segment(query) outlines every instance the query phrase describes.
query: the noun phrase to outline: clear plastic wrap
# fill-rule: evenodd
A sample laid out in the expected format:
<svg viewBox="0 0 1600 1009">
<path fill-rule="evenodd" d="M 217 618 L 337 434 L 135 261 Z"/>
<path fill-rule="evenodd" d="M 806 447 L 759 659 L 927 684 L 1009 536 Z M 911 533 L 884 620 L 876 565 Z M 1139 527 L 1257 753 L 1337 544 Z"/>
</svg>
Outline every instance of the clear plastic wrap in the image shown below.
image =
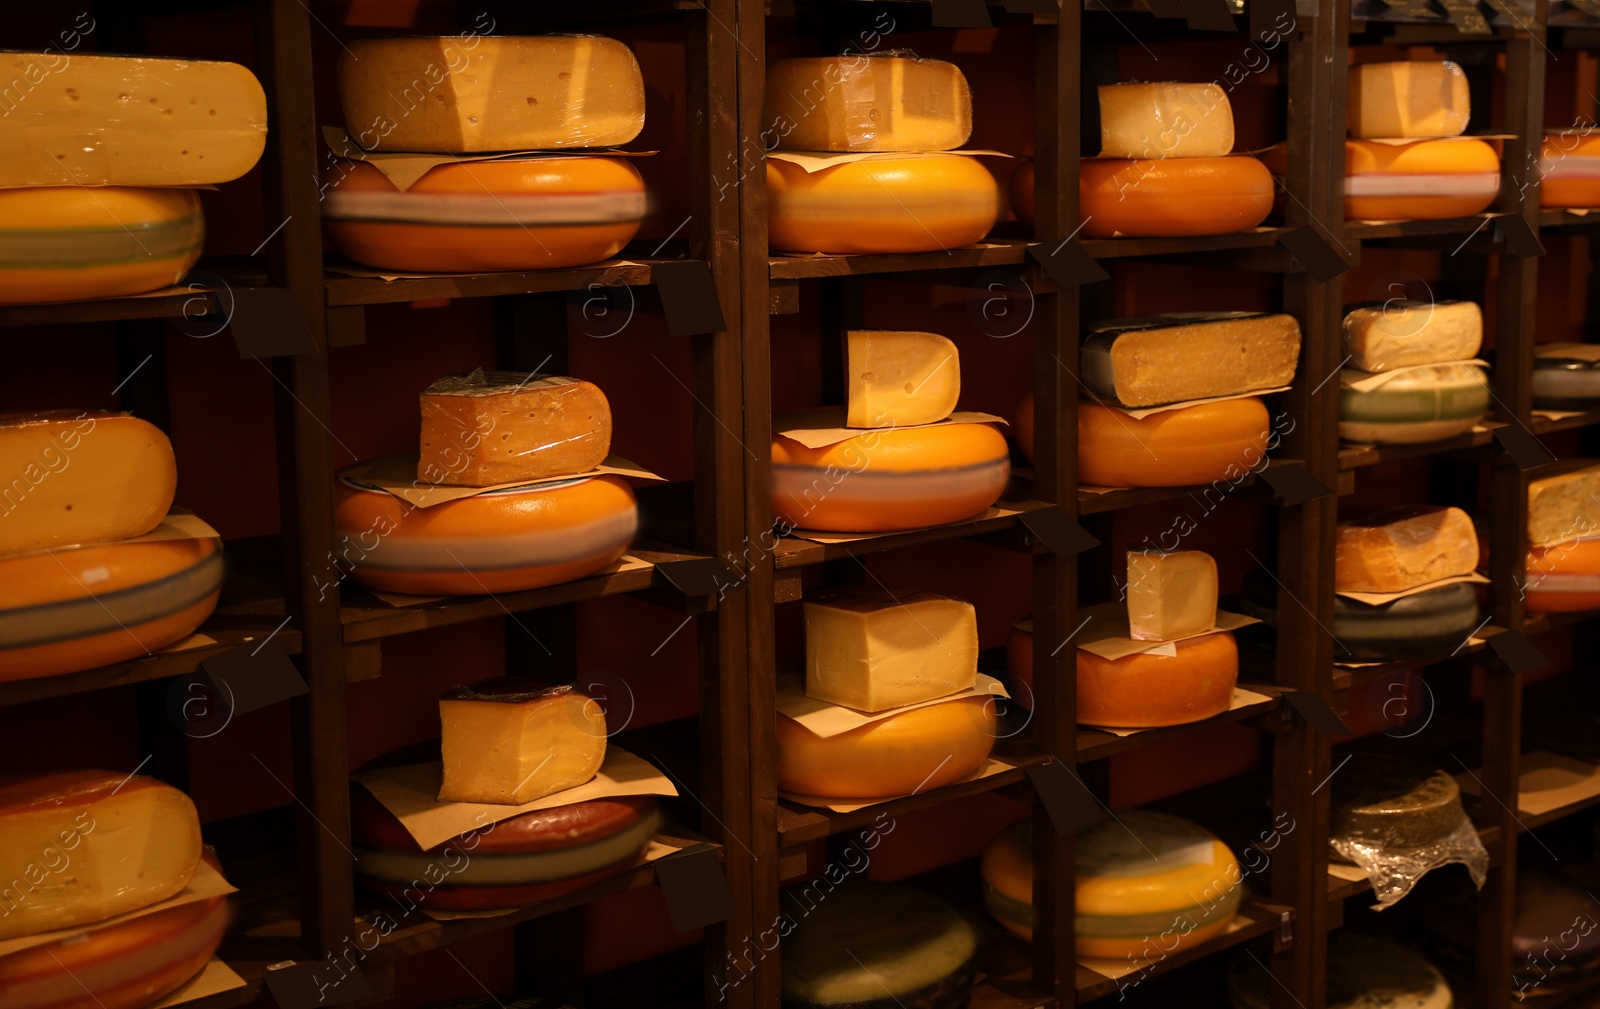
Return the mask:
<svg viewBox="0 0 1600 1009">
<path fill-rule="evenodd" d="M 886 50 L 872 53 L 782 60 L 774 62 L 767 73 L 766 147 L 784 150 L 843 152 L 903 152 L 952 150 L 968 142 L 972 125 L 971 98 L 967 80 L 956 65 L 940 60 L 918 58 L 911 50 Z"/>
<path fill-rule="evenodd" d="M 1366 871 L 1377 896 L 1376 908 L 1382 910 L 1404 898 L 1428 871 L 1453 863 L 1465 865 L 1479 889 L 1485 881 L 1489 858 L 1476 829 L 1463 812 L 1459 827 L 1431 844 L 1415 847 L 1385 842 L 1377 838 L 1329 837 L 1330 848 L 1337 854 Z"/>
</svg>

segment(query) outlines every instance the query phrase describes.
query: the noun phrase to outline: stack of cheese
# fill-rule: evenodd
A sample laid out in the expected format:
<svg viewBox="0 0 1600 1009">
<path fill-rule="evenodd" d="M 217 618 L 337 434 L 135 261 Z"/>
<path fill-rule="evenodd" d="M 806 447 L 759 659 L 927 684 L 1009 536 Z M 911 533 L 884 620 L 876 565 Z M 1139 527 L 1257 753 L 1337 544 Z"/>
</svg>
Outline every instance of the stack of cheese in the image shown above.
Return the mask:
<svg viewBox="0 0 1600 1009">
<path fill-rule="evenodd" d="M 1528 553 L 1523 584 L 1526 608 L 1530 612 L 1571 612 L 1600 608 L 1600 465 L 1592 460 L 1572 460 L 1551 468 L 1555 472 L 1530 480 L 1528 495 Z"/>
<path fill-rule="evenodd" d="M 1342 333 L 1348 366 L 1341 370 L 1340 436 L 1351 441 L 1382 444 L 1404 444 L 1436 441 L 1469 431 L 1488 411 L 1490 399 L 1483 363 L 1474 360 L 1482 341 L 1482 315 L 1478 304 L 1468 301 L 1421 302 L 1391 301 L 1378 305 L 1354 308 L 1345 315 Z"/>
<path fill-rule="evenodd" d="M 598 36 L 477 36 L 467 46 L 456 36 L 361 39 L 346 46 L 339 67 L 340 93 L 349 141 L 369 154 L 359 160 L 338 160 L 324 178 L 323 214 L 329 238 L 340 252 L 359 262 L 386 270 L 458 272 L 565 268 L 615 256 L 637 232 L 647 209 L 644 182 L 629 160 L 593 150 L 631 142 L 644 127 L 645 91 L 638 63 L 625 44 Z M 400 187 L 378 165 L 399 165 Z"/>
<path fill-rule="evenodd" d="M 769 66 L 765 86 L 770 154 L 766 158 L 769 246 L 773 252 L 844 254 L 934 252 L 969 245 L 986 235 L 999 218 L 999 188 L 990 172 L 970 156 L 946 153 L 967 143 L 972 127 L 971 97 L 966 78 L 955 65 L 897 50 L 878 53 L 780 60 Z"/>
<path fill-rule="evenodd" d="M 637 507 L 629 485 L 602 467 L 608 456 L 613 426 L 608 401 L 599 388 L 584 380 L 481 370 L 446 375 L 421 393 L 421 454 L 360 463 L 339 473 L 335 502 L 335 527 L 351 547 L 340 554 L 357 582 L 383 591 L 428 595 L 478 594 L 520 591 L 577 579 L 604 568 L 621 558 L 638 527 Z"/>
<path fill-rule="evenodd" d="M 195 187 L 230 181 L 252 169 L 264 149 L 267 125 L 265 95 L 250 71 L 237 64 L 137 57 L 66 54 L 58 52 L 0 52 L 0 79 L 7 81 L 5 114 L 0 116 L 0 182 L 0 304 L 66 301 L 137 294 L 177 283 L 199 259 L 205 233 L 200 203 Z"/>
<path fill-rule="evenodd" d="M 158 1002 L 199 974 L 220 942 L 227 924 L 226 885 L 203 851 L 196 808 L 187 795 L 152 778 L 105 771 L 70 771 L 0 781 L 0 855 L 8 866 L 4 914 L 0 914 L 0 989 L 6 1009 L 138 1009 Z"/>
<path fill-rule="evenodd" d="M 223 579 L 222 545 L 214 532 L 188 515 L 169 514 L 176 488 L 176 463 L 168 437 L 153 425 L 126 414 L 55 412 L 0 415 L 0 477 L 5 483 L 0 505 L 0 682 L 69 673 L 139 658 L 190 636 L 215 608 Z"/>
<path fill-rule="evenodd" d="M 1469 515 L 1455 507 L 1394 508 L 1338 524 L 1336 537 L 1334 633 L 1337 660 L 1376 662 L 1417 659 L 1449 654 L 1464 644 L 1478 625 L 1478 602 L 1474 584 L 1456 579 L 1471 575 L 1478 563 L 1478 539 Z"/>
</svg>

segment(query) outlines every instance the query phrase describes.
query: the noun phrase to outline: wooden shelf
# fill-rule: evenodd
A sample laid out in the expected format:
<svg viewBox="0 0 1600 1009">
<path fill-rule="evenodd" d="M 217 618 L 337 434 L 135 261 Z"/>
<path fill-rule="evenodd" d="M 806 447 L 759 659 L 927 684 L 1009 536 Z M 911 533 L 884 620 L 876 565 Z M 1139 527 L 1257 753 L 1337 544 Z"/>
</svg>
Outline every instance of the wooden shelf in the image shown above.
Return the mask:
<svg viewBox="0 0 1600 1009">
<path fill-rule="evenodd" d="M 1256 938 L 1269 935 L 1280 928 L 1288 909 L 1260 901 L 1247 894 L 1229 931 L 1211 940 L 1176 952 L 1156 960 L 1140 970 L 1116 979 L 1105 976 L 1080 963 L 1076 970 L 1076 987 L 1079 1004 L 1117 993 L 1131 985 L 1135 986 L 1150 978 L 1237 946 Z"/>
<path fill-rule="evenodd" d="M 1489 222 L 1497 215 L 1486 213 L 1463 218 L 1431 220 L 1370 222 L 1366 221 L 1347 221 L 1345 225 L 1345 236 L 1361 241 L 1391 238 L 1458 235 L 1465 237 L 1481 230 L 1488 232 L 1491 226 Z"/>
<path fill-rule="evenodd" d="M 1495 422 L 1484 422 L 1484 431 L 1474 431 L 1441 441 L 1412 445 L 1342 445 L 1339 451 L 1340 470 L 1351 470 L 1388 463 L 1470 450 L 1485 447 L 1494 443 L 1494 430 L 1505 425 Z"/>
<path fill-rule="evenodd" d="M 325 275 L 324 285 L 328 307 L 399 303 L 446 298 L 483 297 L 586 290 L 592 287 L 642 286 L 653 283 L 653 263 L 661 261 L 612 261 L 572 269 L 452 276 L 404 277 L 390 281 L 375 277 L 352 276 L 330 270 Z"/>
<path fill-rule="evenodd" d="M 1531 417 L 1529 426 L 1535 434 L 1540 434 L 1579 429 L 1600 423 L 1600 409 L 1595 409 L 1557 420 L 1535 414 Z"/>
<path fill-rule="evenodd" d="M 1076 735 L 1078 760 L 1082 762 L 1097 760 L 1154 743 L 1190 734 L 1213 726 L 1235 722 L 1271 713 L 1283 707 L 1278 688 L 1254 684 L 1240 684 L 1241 688 L 1268 695 L 1265 700 L 1240 707 L 1200 721 L 1180 725 L 1148 729 L 1125 737 L 1088 726 L 1079 726 Z"/>
<path fill-rule="evenodd" d="M 937 252 L 882 255 L 836 256 L 777 256 L 768 258 L 769 280 L 791 280 L 876 274 L 1020 265 L 1027 261 L 1027 241 L 1001 239 L 982 242 L 975 245 Z"/>
<path fill-rule="evenodd" d="M 1078 492 L 1078 512 L 1083 515 L 1114 511 L 1158 503 L 1187 499 L 1198 502 L 1207 494 L 1215 498 L 1218 493 L 1215 483 L 1176 487 L 1156 487 L 1120 489 L 1107 492 Z M 1212 502 L 1213 506 L 1239 490 L 1255 487 L 1263 482 L 1256 474 L 1248 474 L 1235 483 L 1217 481 L 1229 487 L 1226 496 Z M 1268 462 L 1267 469 L 1302 464 L 1297 460 L 1275 459 Z M 1251 490 L 1250 497 L 1259 497 L 1261 491 Z"/>
<path fill-rule="evenodd" d="M 842 543 L 826 544 L 794 536 L 782 537 L 773 546 L 774 567 L 779 570 L 792 569 L 831 561 L 926 544 L 1016 530 L 1020 524 L 1018 514 L 983 518 L 955 524 L 854 540 Z M 1045 503 L 1036 501 L 1001 502 L 996 507 L 1023 513 L 1053 507 Z"/>
<path fill-rule="evenodd" d="M 107 323 L 120 321 L 187 317 L 193 318 L 217 311 L 217 300 L 211 288 L 192 289 L 180 286 L 174 286 L 150 294 L 121 298 L 95 299 L 71 302 L 24 305 L 0 305 L 0 326 L 24 326 L 58 324 Z"/>
<path fill-rule="evenodd" d="M 1089 255 L 1097 260 L 1117 258 L 1174 256 L 1246 249 L 1272 248 L 1281 236 L 1292 229 L 1277 227 L 1258 227 L 1249 231 L 1229 234 L 1189 237 L 1166 237 L 1083 239 L 1079 241 Z"/>
</svg>

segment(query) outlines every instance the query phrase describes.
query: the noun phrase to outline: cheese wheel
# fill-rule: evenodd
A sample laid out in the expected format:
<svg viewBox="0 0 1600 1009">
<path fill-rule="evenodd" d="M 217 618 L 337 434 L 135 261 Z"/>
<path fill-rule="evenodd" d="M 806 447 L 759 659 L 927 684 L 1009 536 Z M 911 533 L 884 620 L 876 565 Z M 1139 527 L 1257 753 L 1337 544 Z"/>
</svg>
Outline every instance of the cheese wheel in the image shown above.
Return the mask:
<svg viewBox="0 0 1600 1009">
<path fill-rule="evenodd" d="M 1222 157 L 1173 157 L 1154 159 L 1091 158 L 1080 161 L 1080 212 L 1085 219 L 1082 235 L 1092 238 L 1129 237 L 1175 237 L 1222 234 L 1249 230 L 1260 224 L 1272 210 L 1274 184 L 1271 172 L 1252 155 Z"/>
<path fill-rule="evenodd" d="M 383 591 L 431 595 L 466 595 L 520 591 L 569 581 L 595 573 L 622 557 L 639 525 L 634 497 L 626 482 L 612 475 L 488 491 L 424 508 L 412 506 L 373 485 L 361 482 L 346 473 L 339 476 L 335 497 L 335 527 L 346 543 L 340 558 L 357 582 Z M 414 471 L 415 457 L 393 456 L 396 472 Z"/>
<path fill-rule="evenodd" d="M 1183 724 L 1203 720 L 1229 709 L 1238 673 L 1238 652 L 1232 633 L 1224 631 L 1176 641 L 1177 656 L 1171 657 L 1141 653 L 1111 661 L 1082 649 L 1077 650 L 1077 719 L 1082 724 L 1126 728 L 1144 728 Z"/>
<path fill-rule="evenodd" d="M 1235 480 L 1263 467 L 1270 430 L 1269 415 L 1262 400 L 1252 397 L 1210 403 L 1157 413 L 1138 419 L 1117 410 L 1089 403 L 1078 404 L 1078 450 L 1079 478 L 1084 484 L 1118 487 L 1160 487 L 1210 483 L 1216 480 Z"/>
<path fill-rule="evenodd" d="M 982 854 L 979 867 L 983 883 L 983 896 L 986 909 L 1004 928 L 1026 941 L 1032 941 L 1033 921 L 1032 821 L 1024 819 L 1011 825 L 994 838 Z"/>
<path fill-rule="evenodd" d="M 1454 1003 L 1451 989 L 1445 978 L 1426 959 L 1406 947 L 1341 929 L 1328 937 L 1326 1003 L 1327 1009 L 1452 1009 Z M 1275 980 L 1259 957 L 1241 953 L 1233 962 L 1228 972 L 1228 996 L 1231 1009 L 1270 1009 L 1274 989 L 1281 990 L 1281 981 Z M 1477 920 L 1469 907 L 1462 920 L 1470 923 Z"/>
<path fill-rule="evenodd" d="M 774 252 L 841 254 L 877 254 L 945 251 L 977 242 L 993 228 L 999 216 L 999 188 L 993 176 L 973 157 L 942 153 L 882 154 L 809 173 L 800 166 L 776 157 L 767 160 L 769 248 Z"/>
<path fill-rule="evenodd" d="M 1451 654 L 1468 639 L 1481 620 L 1477 593 L 1472 583 L 1459 583 L 1421 592 L 1381 605 L 1371 605 L 1335 595 L 1332 633 L 1336 640 L 1334 651 L 1336 662 L 1379 662 L 1419 660 Z"/>
<path fill-rule="evenodd" d="M 913 428 L 873 430 L 816 450 L 777 434 L 772 441 L 772 508 L 776 518 L 796 528 L 842 531 L 875 532 L 921 528 L 955 522 L 981 513 L 1001 497 L 1009 477 L 1009 451 L 1004 438 L 992 424 L 956 423 Z"/>
<path fill-rule="evenodd" d="M 996 739 L 996 714 L 990 697 L 974 696 L 912 709 L 837 735 L 821 738 L 781 712 L 777 718 L 777 786 L 788 792 L 839 799 L 884 798 L 932 790 L 962 779 L 983 764 Z"/>
<path fill-rule="evenodd" d="M 545 852 L 583 845 L 620 833 L 645 819 L 655 811 L 658 800 L 653 796 L 624 796 L 586 801 L 532 811 L 466 832 L 424 851 L 396 817 L 362 785 L 351 785 L 352 838 L 358 846 L 389 852 L 436 855 L 449 848 L 484 856 Z"/>
<path fill-rule="evenodd" d="M 222 541 L 208 538 L 100 544 L 0 558 L 0 682 L 75 672 L 140 657 L 188 637 L 210 616 L 217 603 L 223 578 Z"/>
<path fill-rule="evenodd" d="M 61 186 L 0 190 L 0 304 L 48 303 L 139 294 L 177 283 L 200 258 L 205 228 L 198 196 L 193 189 Z"/>
<path fill-rule="evenodd" d="M 1531 387 L 1534 404 L 1540 408 L 1585 411 L 1594 407 L 1600 398 L 1600 355 L 1594 354 L 1594 347 L 1588 344 L 1548 343 L 1536 345 Z"/>
<path fill-rule="evenodd" d="M 377 169 L 368 163 L 341 161 L 324 181 L 323 215 L 326 233 L 337 250 L 355 261 L 382 269 L 443 272 L 506 271 L 567 268 L 601 261 L 617 254 L 637 233 L 646 210 L 645 187 L 637 170 L 627 159 L 599 157 L 562 157 L 455 163 L 436 166 L 402 193 Z"/>
<path fill-rule="evenodd" d="M 1547 134 L 1543 139 L 1540 162 L 1540 204 L 1546 208 L 1600 208 L 1600 133 L 1569 131 Z"/>
<path fill-rule="evenodd" d="M 1490 393 L 1481 367 L 1449 363 L 1408 370 L 1378 388 L 1364 391 L 1346 387 L 1341 389 L 1339 434 L 1347 440 L 1380 444 L 1409 444 L 1436 441 L 1469 431 L 1489 410 Z"/>
<path fill-rule="evenodd" d="M 1359 140 L 1346 140 L 1345 218 L 1361 220 L 1412 220 L 1454 218 L 1476 214 L 1486 209 L 1495 199 L 1500 185 L 1500 160 L 1494 149 L 1481 140 L 1422 140 L 1400 146 Z"/>
<path fill-rule="evenodd" d="M 1524 595 L 1526 609 L 1533 613 L 1572 612 L 1600 608 L 1600 539 L 1584 539 L 1547 547 L 1531 547 L 1527 555 Z"/>
<path fill-rule="evenodd" d="M 1336 856 L 1340 842 L 1351 842 L 1371 846 L 1419 848 L 1438 843 L 1469 822 L 1462 805 L 1459 785 L 1451 774 L 1423 763 L 1372 754 L 1360 754 L 1349 760 L 1332 782 L 1329 836 Z"/>
</svg>

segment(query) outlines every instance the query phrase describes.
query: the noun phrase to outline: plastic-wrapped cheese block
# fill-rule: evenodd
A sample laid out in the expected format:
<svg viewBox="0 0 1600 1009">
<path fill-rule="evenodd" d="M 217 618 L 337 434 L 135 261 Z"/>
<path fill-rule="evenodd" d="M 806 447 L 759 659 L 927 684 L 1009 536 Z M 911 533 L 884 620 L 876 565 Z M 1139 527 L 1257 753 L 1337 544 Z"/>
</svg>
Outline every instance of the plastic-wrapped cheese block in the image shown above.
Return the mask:
<svg viewBox="0 0 1600 1009">
<path fill-rule="evenodd" d="M 1540 408 L 1563 410 L 1588 410 L 1600 403 L 1600 346 L 1589 344 L 1561 343 L 1536 344 L 1531 386 L 1534 404 Z"/>
<path fill-rule="evenodd" d="M 881 254 L 942 251 L 972 244 L 985 236 L 997 221 L 1000 207 L 998 186 L 993 176 L 974 158 L 955 154 L 916 153 L 883 155 L 808 172 L 801 166 L 775 157 L 767 160 L 769 246 L 772 252 L 842 254 Z"/>
<path fill-rule="evenodd" d="M 344 45 L 339 65 L 339 89 L 348 134 L 362 148 L 390 152 L 458 153 L 614 146 L 634 140 L 644 126 L 645 88 L 635 55 L 622 42 L 598 36 L 502 36 L 474 34 L 469 40 L 459 36 L 366 38 Z"/>
<path fill-rule="evenodd" d="M 847 586 L 808 595 L 803 602 L 806 639 L 806 695 L 869 713 L 929 700 L 970 689 L 976 684 L 979 641 L 975 609 L 971 603 L 930 592 Z"/>
<path fill-rule="evenodd" d="M 0 917 L 0 940 L 102 920 L 167 899 L 179 893 L 194 874 L 202 854 L 199 820 L 193 802 L 182 792 L 153 778 L 114 772 L 82 770 L 0 779 L 0 816 L 6 827 L 0 834 L 0 858 L 21 878 L 9 882 L 6 914 Z"/>
<path fill-rule="evenodd" d="M 780 789 L 793 793 L 837 799 L 885 798 L 926 791 L 957 781 L 979 768 L 990 753 L 996 737 L 996 713 L 992 698 L 983 694 L 915 708 L 836 735 L 820 737 L 784 714 L 777 715 L 777 784 Z"/>
<path fill-rule="evenodd" d="M 1270 426 L 1267 410 L 1260 399 L 1248 398 L 1216 402 L 1157 413 L 1137 419 L 1111 408 L 1084 402 L 1078 406 L 1078 456 L 1080 480 L 1086 484 L 1116 487 L 1162 487 L 1209 483 L 1215 480 L 1238 480 L 1264 465 Z"/>
<path fill-rule="evenodd" d="M 1183 724 L 1203 720 L 1229 709 L 1238 675 L 1238 651 L 1232 633 L 1224 631 L 1176 641 L 1176 656 L 1142 653 L 1109 660 L 1082 649 L 1077 650 L 1077 715 L 1079 723 L 1120 728 L 1144 728 Z"/>
<path fill-rule="evenodd" d="M 1245 232 L 1259 225 L 1271 211 L 1274 195 L 1272 173 L 1253 156 L 1226 157 L 1176 157 L 1152 159 L 1086 158 L 1080 162 L 1080 210 L 1085 219 L 1082 236 L 1093 238 L 1128 237 L 1177 237 Z M 1027 220 L 1031 223 L 1031 201 Z"/>
<path fill-rule="evenodd" d="M 1495 200 L 1500 184 L 1500 159 L 1491 146 L 1480 140 L 1422 140 L 1399 146 L 1351 139 L 1346 144 L 1345 216 L 1353 220 L 1415 220 L 1451 218 L 1478 214 Z"/>
<path fill-rule="evenodd" d="M 920 59 L 908 53 L 893 51 L 872 55 L 852 55 L 776 60 L 768 67 L 766 85 L 767 121 L 778 149 L 825 152 L 899 152 L 952 150 L 966 143 L 971 133 L 972 115 L 969 85 L 957 65 L 934 59 Z"/>
<path fill-rule="evenodd" d="M 847 424 L 852 427 L 873 428 L 919 425 L 943 420 L 954 411 L 960 396 L 960 366 L 958 349 L 952 340 L 938 334 L 904 331 L 853 330 L 847 332 Z"/>
<path fill-rule="evenodd" d="M 1481 618 L 1475 586 L 1469 583 L 1456 583 L 1410 595 L 1386 604 L 1371 605 L 1335 595 L 1332 632 L 1337 641 L 1333 658 L 1339 662 L 1385 662 L 1418 660 L 1448 655 L 1456 651 L 1479 625 Z"/>
<path fill-rule="evenodd" d="M 1146 159 L 1220 157 L 1231 153 L 1234 141 L 1233 115 L 1226 91 L 1216 83 L 1139 82 L 1098 86 L 1102 157 Z"/>
<path fill-rule="evenodd" d="M 1600 207 L 1600 133 L 1568 130 L 1555 133 L 1547 133 L 1543 141 L 1540 162 L 1540 203 L 1542 207 L 1583 209 Z"/>
<path fill-rule="evenodd" d="M 1528 540 L 1531 545 L 1539 546 L 1567 542 L 1592 536 L 1600 529 L 1600 465 L 1591 460 L 1565 460 L 1549 475 L 1531 479 L 1528 488 Z"/>
<path fill-rule="evenodd" d="M 1288 386 L 1295 373 L 1301 339 L 1300 326 L 1293 316 L 1278 313 L 1176 313 L 1109 320 L 1091 326 L 1081 348 L 1080 378 L 1098 401 L 1130 407 L 1146 407 Z"/>
<path fill-rule="evenodd" d="M 1384 593 L 1404 591 L 1437 580 L 1472 573 L 1478 561 L 1478 541 L 1471 518 L 1460 508 L 1423 506 L 1388 509 L 1338 524 L 1335 551 L 1335 587 L 1337 591 Z"/>
<path fill-rule="evenodd" d="M 57 52 L 0 52 L 0 78 L 8 82 L 0 132 L 0 188 L 32 186 L 196 186 L 228 182 L 248 172 L 262 155 L 268 129 L 265 92 L 249 70 L 235 63 Z"/>
<path fill-rule="evenodd" d="M 1449 61 L 1400 61 L 1360 64 L 1349 67 L 1347 114 L 1349 136 L 1357 138 L 1433 138 L 1458 136 L 1466 130 L 1470 112 L 1470 99 L 1467 78 L 1459 65 Z"/>
<path fill-rule="evenodd" d="M 1525 564 L 1524 598 L 1528 612 L 1573 612 L 1600 608 L 1600 539 L 1585 539 L 1551 546 L 1530 548 Z"/>
<path fill-rule="evenodd" d="M 384 270 L 436 272 L 506 271 L 566 268 L 602 261 L 618 253 L 638 232 L 647 204 L 643 180 L 628 159 L 577 156 L 441 164 L 402 193 L 376 168 L 364 162 L 340 161 L 325 179 L 322 209 L 326 234 L 337 250 L 357 262 Z"/>
<path fill-rule="evenodd" d="M 1331 784 L 1330 840 L 1347 840 L 1396 848 L 1419 848 L 1440 842 L 1467 822 L 1456 779 L 1445 771 L 1401 759 L 1364 754 L 1353 757 Z"/>
<path fill-rule="evenodd" d="M 1341 929 L 1328 936 L 1326 1006 L 1330 1009 L 1454 1009 L 1452 990 L 1440 972 L 1419 954 L 1400 945 Z M 1279 987 L 1259 958 L 1242 953 L 1233 961 L 1228 973 L 1228 997 L 1232 1009 L 1270 1009 L 1273 990 Z M 1464 920 L 1476 921 L 1470 912 Z"/>
<path fill-rule="evenodd" d="M 50 411 L 37 413 L 0 415 L 0 471 L 13 476 L 0 501 L 0 554 L 133 538 L 151 531 L 169 512 L 176 489 L 176 464 L 170 441 L 160 428 L 130 415 L 103 412 Z"/>
<path fill-rule="evenodd" d="M 604 759 L 607 735 L 604 712 L 591 698 L 568 685 L 542 687 L 519 677 L 499 677 L 447 690 L 439 702 L 443 770 L 439 801 L 520 805 L 587 782 L 595 776 Z"/>
<path fill-rule="evenodd" d="M 193 189 L 64 186 L 0 190 L 0 304 L 46 303 L 133 295 L 166 287 L 181 280 L 201 255 L 205 229 L 199 200 Z"/>
<path fill-rule="evenodd" d="M 1482 312 L 1474 301 L 1453 301 L 1421 302 L 1392 300 L 1378 304 L 1354 307 L 1346 313 L 1343 324 L 1343 342 L 1350 368 L 1374 373 L 1421 365 L 1473 359 L 1482 344 Z"/>
<path fill-rule="evenodd" d="M 609 453 L 612 431 L 611 409 L 603 392 L 590 382 L 559 376 L 533 376 L 512 372 L 478 371 L 445 375 L 421 393 L 421 448 L 417 477 L 427 483 L 480 487 L 586 473 L 602 463 Z"/>
<path fill-rule="evenodd" d="M 1348 387 L 1340 389 L 1340 436 L 1350 441 L 1383 444 L 1406 444 L 1431 442 L 1467 432 L 1489 411 L 1490 393 L 1483 367 L 1460 364 L 1440 364 L 1411 370 L 1374 389 L 1363 391 Z"/>
</svg>

